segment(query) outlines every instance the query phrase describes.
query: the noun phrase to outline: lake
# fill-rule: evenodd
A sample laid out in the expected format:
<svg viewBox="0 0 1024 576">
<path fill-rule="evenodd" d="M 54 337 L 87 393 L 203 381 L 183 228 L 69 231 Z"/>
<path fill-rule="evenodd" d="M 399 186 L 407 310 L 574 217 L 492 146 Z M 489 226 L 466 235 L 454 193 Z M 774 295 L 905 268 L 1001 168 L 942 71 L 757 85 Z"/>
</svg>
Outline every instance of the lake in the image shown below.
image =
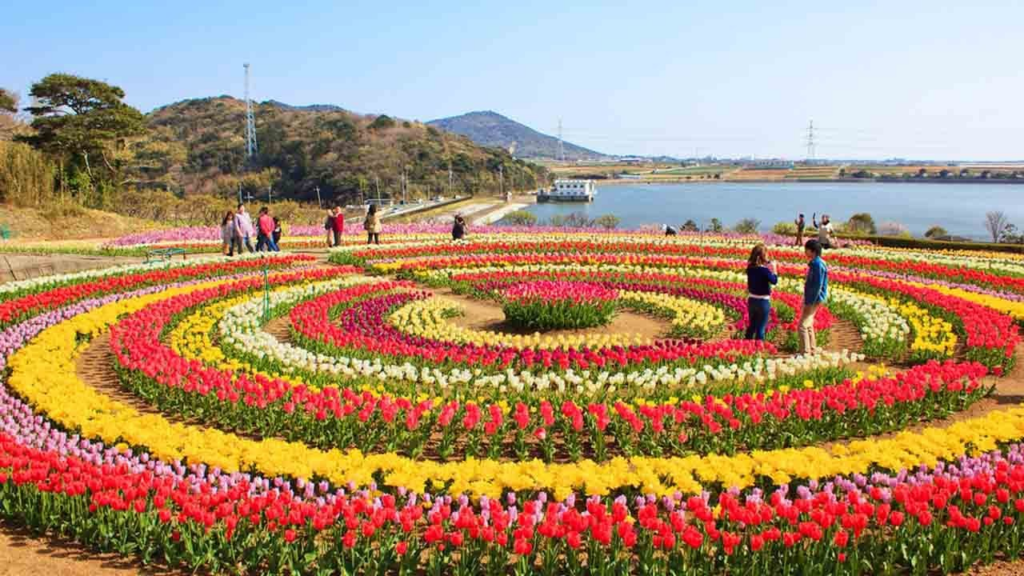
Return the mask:
<svg viewBox="0 0 1024 576">
<path fill-rule="evenodd" d="M 1007 214 L 1011 223 L 1024 229 L 1024 185 L 1012 184 L 846 183 L 756 183 L 723 182 L 683 184 L 626 184 L 598 185 L 598 193 L 593 203 L 550 203 L 533 205 L 528 208 L 543 223 L 555 215 L 582 211 L 592 218 L 605 214 L 613 214 L 621 219 L 620 228 L 634 228 L 646 224 L 681 224 L 690 218 L 705 227 L 711 218 L 718 218 L 728 227 L 745 218 L 757 218 L 766 232 L 777 222 L 794 220 L 799 212 L 804 212 L 809 223 L 813 212 L 829 214 L 834 222 L 845 222 L 853 213 L 870 212 L 878 225 L 890 220 L 903 224 L 916 236 L 921 236 L 932 225 L 941 225 L 951 234 L 980 239 L 988 238 L 984 223 L 986 211 L 1001 210 Z"/>
</svg>

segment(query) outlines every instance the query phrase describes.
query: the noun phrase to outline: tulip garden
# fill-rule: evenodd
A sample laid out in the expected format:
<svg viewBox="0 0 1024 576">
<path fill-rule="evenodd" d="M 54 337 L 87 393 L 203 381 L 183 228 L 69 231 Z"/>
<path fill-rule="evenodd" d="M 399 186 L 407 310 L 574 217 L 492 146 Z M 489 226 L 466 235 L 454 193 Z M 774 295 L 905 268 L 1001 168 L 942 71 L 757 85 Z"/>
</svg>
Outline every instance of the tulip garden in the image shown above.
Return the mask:
<svg viewBox="0 0 1024 576">
<path fill-rule="evenodd" d="M 831 294 L 814 321 L 822 349 L 800 355 L 796 334 L 806 262 L 801 248 L 772 245 L 780 277 L 764 342 L 740 339 L 747 322 L 745 260 L 756 237 L 662 235 L 640 232 L 490 230 L 455 243 L 444 233 L 424 229 L 385 235 L 380 246 L 349 242 L 325 254 L 284 253 L 230 259 L 212 256 L 103 269 L 0 285 L 0 520 L 144 562 L 208 573 L 363 574 L 927 574 L 963 571 L 979 563 L 1017 559 L 1024 551 L 1024 410 L 1003 392 L 1021 379 L 1017 361 L 1024 315 L 1024 258 L 1011 254 L 893 250 L 864 245 L 827 252 Z"/>
</svg>

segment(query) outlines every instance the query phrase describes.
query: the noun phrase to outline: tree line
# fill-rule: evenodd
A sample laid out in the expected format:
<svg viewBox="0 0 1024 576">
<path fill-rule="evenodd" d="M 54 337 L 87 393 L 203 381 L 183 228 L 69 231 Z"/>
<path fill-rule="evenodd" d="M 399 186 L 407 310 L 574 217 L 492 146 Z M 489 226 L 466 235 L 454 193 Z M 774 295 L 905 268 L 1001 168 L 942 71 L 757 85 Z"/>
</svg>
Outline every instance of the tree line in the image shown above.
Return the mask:
<svg viewBox="0 0 1024 576">
<path fill-rule="evenodd" d="M 506 150 L 479 147 L 464 137 L 448 134 L 418 122 L 401 121 L 385 115 L 361 115 L 339 110 L 300 110 L 268 102 L 257 105 L 258 155 L 248 159 L 241 136 L 244 121 L 244 102 L 228 97 L 193 99 L 165 106 L 145 115 L 125 102 L 122 88 L 102 81 L 66 74 L 51 74 L 30 87 L 31 106 L 20 108 L 18 96 L 7 90 L 0 91 L 0 202 L 40 207 L 56 203 L 109 210 L 131 205 L 133 213 L 152 205 L 154 218 L 161 206 L 198 194 L 228 202 L 238 197 L 350 204 L 377 197 L 399 201 L 438 195 L 468 195 L 537 188 L 549 178 L 544 168 L 512 157 Z"/>
</svg>

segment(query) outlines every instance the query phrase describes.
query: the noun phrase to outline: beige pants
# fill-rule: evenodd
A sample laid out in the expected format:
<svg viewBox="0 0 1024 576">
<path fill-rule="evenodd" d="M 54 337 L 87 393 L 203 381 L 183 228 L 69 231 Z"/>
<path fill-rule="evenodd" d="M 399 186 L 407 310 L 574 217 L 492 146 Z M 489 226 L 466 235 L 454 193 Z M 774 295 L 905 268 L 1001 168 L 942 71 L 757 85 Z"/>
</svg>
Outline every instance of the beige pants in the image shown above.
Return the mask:
<svg viewBox="0 0 1024 576">
<path fill-rule="evenodd" d="M 798 327 L 798 333 L 800 338 L 801 352 L 806 353 L 814 352 L 817 348 L 816 339 L 816 335 L 814 327 L 814 318 L 820 304 L 815 304 L 811 305 L 804 305 Z"/>
</svg>

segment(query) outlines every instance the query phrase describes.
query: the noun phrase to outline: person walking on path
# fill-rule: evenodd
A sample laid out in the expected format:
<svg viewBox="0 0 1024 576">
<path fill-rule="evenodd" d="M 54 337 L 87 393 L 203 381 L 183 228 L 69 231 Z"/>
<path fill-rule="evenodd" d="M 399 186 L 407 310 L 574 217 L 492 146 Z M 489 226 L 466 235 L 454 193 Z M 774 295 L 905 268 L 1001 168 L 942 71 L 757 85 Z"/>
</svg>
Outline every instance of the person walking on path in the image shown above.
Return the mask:
<svg viewBox="0 0 1024 576">
<path fill-rule="evenodd" d="M 230 256 L 233 256 L 234 234 L 234 213 L 229 210 L 224 216 L 220 227 L 222 243 L 222 254 Z"/>
<path fill-rule="evenodd" d="M 239 204 L 236 212 L 234 215 L 234 237 L 233 242 L 239 254 L 241 254 L 243 245 L 251 254 L 254 250 L 251 239 L 254 234 L 254 230 L 251 218 L 246 211 L 244 204 Z"/>
<path fill-rule="evenodd" d="M 274 229 L 272 234 L 272 238 L 274 243 L 277 248 L 280 252 L 280 242 L 283 231 L 283 227 L 278 216 L 273 217 Z"/>
<path fill-rule="evenodd" d="M 259 212 L 259 216 L 257 221 L 258 231 L 258 237 L 256 247 L 256 251 L 271 251 L 276 252 L 279 250 L 273 240 L 274 223 L 267 207 L 262 207 Z"/>
<path fill-rule="evenodd" d="M 818 241 L 822 249 L 831 249 L 835 247 L 833 226 L 832 226 L 829 215 L 823 214 L 820 224 L 817 221 L 815 213 L 812 217 L 812 222 L 817 229 L 818 235 Z"/>
<path fill-rule="evenodd" d="M 334 208 L 328 208 L 326 212 L 326 216 L 324 224 L 324 229 L 326 232 L 326 241 L 328 248 L 333 247 L 333 233 L 335 221 Z"/>
<path fill-rule="evenodd" d="M 795 245 L 799 247 L 804 245 L 804 233 L 806 226 L 805 218 L 803 213 L 800 213 L 797 220 L 794 222 L 796 227 L 796 238 Z"/>
<path fill-rule="evenodd" d="M 811 239 L 805 245 L 805 254 L 809 261 L 807 274 L 804 289 L 803 305 L 798 326 L 801 350 L 805 354 L 810 354 L 817 350 L 816 336 L 814 326 L 815 315 L 820 306 L 826 301 L 828 293 L 828 270 L 821 257 L 822 251 L 822 245 L 817 240 Z"/>
<path fill-rule="evenodd" d="M 380 233 L 382 229 L 382 225 L 379 214 L 377 212 L 377 204 L 371 204 L 369 208 L 363 224 L 364 229 L 367 233 L 367 244 L 380 244 Z"/>
<path fill-rule="evenodd" d="M 745 333 L 745 339 L 764 340 L 771 311 L 771 298 L 772 286 L 778 284 L 777 268 L 775 263 L 769 260 L 768 250 L 764 244 L 757 244 L 751 251 L 746 271 L 747 275 L 748 295 L 748 326 Z"/>
<path fill-rule="evenodd" d="M 334 209 L 333 232 L 333 236 L 334 246 L 340 246 L 342 242 L 341 238 L 344 231 L 344 215 L 340 206 L 336 205 Z"/>
<path fill-rule="evenodd" d="M 464 219 L 461 214 L 456 214 L 454 218 L 454 222 L 452 230 L 452 236 L 454 241 L 460 240 L 465 237 L 466 231 L 466 223 Z"/>
</svg>

